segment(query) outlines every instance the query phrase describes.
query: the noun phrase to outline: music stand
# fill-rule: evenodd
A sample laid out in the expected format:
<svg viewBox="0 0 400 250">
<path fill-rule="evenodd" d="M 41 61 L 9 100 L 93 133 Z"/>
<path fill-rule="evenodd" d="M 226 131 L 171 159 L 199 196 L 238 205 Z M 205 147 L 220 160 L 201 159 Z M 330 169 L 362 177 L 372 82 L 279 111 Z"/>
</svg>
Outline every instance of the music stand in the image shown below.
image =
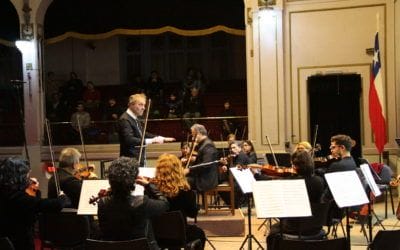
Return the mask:
<svg viewBox="0 0 400 250">
<path fill-rule="evenodd" d="M 349 222 L 349 208 L 355 206 L 363 205 L 369 203 L 369 200 L 367 196 L 359 178 L 355 170 L 351 171 L 346 171 L 329 173 L 325 174 L 325 178 L 334 199 L 339 208 L 345 208 L 346 214 L 346 229 L 348 245 L 348 249 L 352 248 L 351 247 L 351 241 L 350 232 L 351 226 Z"/>
<path fill-rule="evenodd" d="M 244 246 L 247 241 L 248 247 L 248 249 L 251 250 L 252 248 L 252 240 L 253 240 L 257 243 L 258 247 L 258 249 L 260 249 L 264 250 L 264 249 L 260 243 L 255 237 L 252 233 L 251 224 L 251 212 L 252 202 L 251 204 L 252 198 L 252 188 L 251 184 L 256 181 L 253 175 L 249 169 L 244 170 L 240 170 L 236 168 L 230 168 L 230 170 L 240 187 L 243 193 L 246 195 L 247 199 L 248 206 L 247 207 L 248 229 L 248 233 L 242 243 L 239 249 L 244 249 Z"/>
</svg>

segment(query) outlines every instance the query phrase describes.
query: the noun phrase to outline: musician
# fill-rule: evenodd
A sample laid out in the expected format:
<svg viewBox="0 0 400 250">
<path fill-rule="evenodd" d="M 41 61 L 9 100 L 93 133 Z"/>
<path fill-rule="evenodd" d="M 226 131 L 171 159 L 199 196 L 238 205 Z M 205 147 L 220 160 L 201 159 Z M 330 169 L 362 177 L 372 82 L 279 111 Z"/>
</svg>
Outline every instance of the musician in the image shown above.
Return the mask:
<svg viewBox="0 0 400 250">
<path fill-rule="evenodd" d="M 243 166 L 247 166 L 249 163 L 249 159 L 246 153 L 242 151 L 242 142 L 236 140 L 231 142 L 229 147 L 231 155 L 226 159 L 222 159 L 221 161 L 224 165 L 221 167 L 220 182 L 223 182 L 228 180 L 230 172 L 229 173 L 229 168 L 234 168 Z M 236 180 L 234 180 L 235 207 L 236 208 L 240 207 L 243 195 L 243 194 Z M 230 194 L 226 192 L 221 192 L 220 195 L 223 200 L 224 200 L 225 204 L 230 205 Z"/>
<path fill-rule="evenodd" d="M 59 166 L 57 170 L 57 174 L 61 190 L 71 199 L 71 208 L 78 208 L 82 184 L 82 181 L 76 177 L 76 174 L 79 170 L 80 165 L 79 165 L 81 154 L 77 149 L 73 148 L 64 148 L 61 152 L 59 159 Z M 57 198 L 57 191 L 54 176 L 54 174 L 50 179 L 48 183 L 48 198 Z"/>
<path fill-rule="evenodd" d="M 118 127 L 120 146 L 120 156 L 132 157 L 138 159 L 139 157 L 141 143 L 143 130 L 138 117 L 143 115 L 144 111 L 146 107 L 146 96 L 143 94 L 134 94 L 129 97 L 128 107 L 126 111 L 120 116 L 119 120 Z M 145 132 L 145 138 L 144 145 L 155 143 L 162 144 L 160 143 L 176 141 L 171 137 L 167 137 L 157 136 L 147 132 Z M 145 157 L 145 148 L 143 148 L 142 153 L 140 165 L 144 167 Z"/>
<path fill-rule="evenodd" d="M 331 172 L 346 171 L 356 170 L 357 166 L 357 165 L 352 156 L 351 155 L 352 143 L 353 145 L 352 139 L 347 135 L 340 134 L 331 137 L 331 144 L 330 146 L 331 154 L 334 158 L 338 158 L 341 160 L 331 163 L 329 166 L 326 172 L 329 173 Z"/>
<path fill-rule="evenodd" d="M 120 157 L 111 163 L 108 174 L 109 183 L 111 187 L 107 196 L 101 198 L 98 202 L 98 213 L 99 223 L 102 235 L 102 239 L 106 240 L 119 241 L 146 237 L 150 243 L 151 249 L 159 249 L 155 240 L 151 225 L 151 218 L 159 215 L 168 210 L 169 206 L 167 199 L 157 188 L 154 184 L 149 183 L 149 181 L 143 177 L 138 176 L 138 162 L 134 159 L 126 157 Z M 145 192 L 145 196 L 135 196 L 130 193 L 135 190 L 135 183 L 144 186 Z"/>
<path fill-rule="evenodd" d="M 21 159 L 12 157 L 1 161 L 0 166 L 0 237 L 8 237 L 16 250 L 34 250 L 34 225 L 38 213 L 43 212 L 58 212 L 64 207 L 68 200 L 64 193 L 54 199 L 42 199 L 36 196 L 32 196 L 25 191 L 30 183 L 30 167 L 27 162 Z"/>
<path fill-rule="evenodd" d="M 292 165 L 296 170 L 297 176 L 290 178 L 300 179 L 304 179 L 306 186 L 313 217 L 313 218 L 303 218 L 305 217 L 297 218 L 284 218 L 280 220 L 281 225 L 278 223 L 273 225 L 267 238 L 267 249 L 275 249 L 274 246 L 276 238 L 280 235 L 280 228 L 282 228 L 282 234 L 290 234 L 306 236 L 315 236 L 315 239 L 321 239 L 324 235 L 322 228 L 322 223 L 318 223 L 314 218 L 319 218 L 323 211 L 321 211 L 319 207 L 324 190 L 324 183 L 321 177 L 314 175 L 314 165 L 313 160 L 308 152 L 304 151 L 295 151 L 291 157 Z"/>
<path fill-rule="evenodd" d="M 193 218 L 197 218 L 198 208 L 195 193 L 190 188 L 185 176 L 181 161 L 174 155 L 170 154 L 162 154 L 158 159 L 156 165 L 156 172 L 154 181 L 159 189 L 168 199 L 170 206 L 169 211 L 181 211 L 185 218 L 189 217 Z M 203 230 L 195 225 L 191 224 L 186 224 L 186 238 L 188 242 L 198 239 L 202 242 L 200 250 L 204 248 L 206 238 Z"/>
<path fill-rule="evenodd" d="M 295 147 L 294 151 L 302 151 L 311 152 L 312 150 L 312 148 L 311 144 L 307 141 L 302 141 L 298 143 L 297 143 Z"/>
<path fill-rule="evenodd" d="M 249 164 L 256 164 L 257 162 L 257 155 L 255 151 L 254 146 L 251 140 L 244 140 L 242 144 L 242 148 L 243 152 L 247 155 L 249 160 Z"/>
<path fill-rule="evenodd" d="M 191 133 L 193 138 L 197 138 L 197 145 L 194 150 L 198 152 L 195 160 L 192 165 L 194 166 L 199 164 L 210 163 L 203 166 L 194 167 L 185 169 L 185 173 L 187 176 L 190 186 L 194 189 L 200 191 L 206 191 L 215 188 L 218 184 L 218 167 L 217 163 L 218 157 L 218 153 L 216 148 L 212 140 L 208 138 L 206 129 L 203 125 L 199 124 L 194 124 L 191 128 Z"/>
</svg>

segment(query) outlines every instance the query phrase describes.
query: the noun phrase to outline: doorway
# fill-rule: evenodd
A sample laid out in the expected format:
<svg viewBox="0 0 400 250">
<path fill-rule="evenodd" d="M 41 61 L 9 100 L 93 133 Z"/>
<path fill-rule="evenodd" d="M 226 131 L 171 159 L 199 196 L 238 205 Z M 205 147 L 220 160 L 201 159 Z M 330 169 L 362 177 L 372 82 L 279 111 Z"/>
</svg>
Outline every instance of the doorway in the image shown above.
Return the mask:
<svg viewBox="0 0 400 250">
<path fill-rule="evenodd" d="M 331 74 L 327 75 L 315 75 L 308 77 L 307 81 L 309 98 L 310 122 L 310 134 L 314 137 L 316 125 L 318 125 L 318 130 L 316 142 L 321 145 L 321 149 L 317 155 L 325 156 L 330 154 L 329 146 L 331 136 L 338 134 L 345 134 L 350 136 L 356 143 L 352 150 L 352 154 L 355 159 L 361 157 L 361 132 L 360 123 L 361 119 L 360 114 L 361 80 L 361 75 L 357 74 Z"/>
</svg>

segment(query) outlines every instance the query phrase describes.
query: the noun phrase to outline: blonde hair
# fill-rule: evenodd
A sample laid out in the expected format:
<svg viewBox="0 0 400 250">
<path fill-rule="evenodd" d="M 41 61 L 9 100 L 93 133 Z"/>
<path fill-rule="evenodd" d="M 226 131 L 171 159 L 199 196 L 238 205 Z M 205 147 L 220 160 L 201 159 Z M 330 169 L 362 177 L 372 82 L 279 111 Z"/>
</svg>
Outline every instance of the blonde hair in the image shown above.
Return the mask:
<svg viewBox="0 0 400 250">
<path fill-rule="evenodd" d="M 70 147 L 72 148 L 65 148 L 61 151 L 59 159 L 59 166 L 62 168 L 69 167 L 73 167 L 74 164 L 79 163 L 79 160 L 81 156 L 81 154 L 77 149 Z"/>
<path fill-rule="evenodd" d="M 296 151 L 297 151 L 299 146 L 305 147 L 304 148 L 307 152 L 311 151 L 312 147 L 310 143 L 306 141 L 302 141 L 302 142 L 297 143 L 295 150 Z"/>
<path fill-rule="evenodd" d="M 146 95 L 142 93 L 138 93 L 140 94 L 134 94 L 129 97 L 128 106 L 131 104 L 133 104 L 137 102 L 138 100 L 142 100 L 146 101 Z"/>
<path fill-rule="evenodd" d="M 175 155 L 163 153 L 158 159 L 156 165 L 155 183 L 159 189 L 165 196 L 170 198 L 177 196 L 180 190 L 189 190 L 190 186 L 187 181 L 184 173 L 184 169 L 180 160 Z"/>
</svg>

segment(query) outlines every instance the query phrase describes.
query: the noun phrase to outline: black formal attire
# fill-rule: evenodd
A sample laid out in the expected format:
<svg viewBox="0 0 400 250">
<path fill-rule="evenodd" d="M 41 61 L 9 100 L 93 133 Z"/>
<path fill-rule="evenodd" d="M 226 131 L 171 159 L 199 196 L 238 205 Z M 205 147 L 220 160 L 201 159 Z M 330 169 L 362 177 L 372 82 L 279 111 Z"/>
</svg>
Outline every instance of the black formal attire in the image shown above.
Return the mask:
<svg viewBox="0 0 400 250">
<path fill-rule="evenodd" d="M 357 166 L 357 165 L 354 160 L 353 157 L 349 156 L 350 157 L 345 157 L 338 161 L 331 163 L 328 168 L 326 172 L 327 173 L 337 172 L 342 171 L 349 171 L 356 170 Z"/>
<path fill-rule="evenodd" d="M 191 190 L 186 191 L 180 190 L 177 196 L 168 199 L 170 206 L 169 211 L 181 211 L 185 219 L 188 217 L 193 218 L 197 217 L 198 207 L 195 193 Z M 186 224 L 186 238 L 188 242 L 198 239 L 200 239 L 201 243 L 201 249 L 204 249 L 206 239 L 205 234 L 203 230 L 197 226 L 192 224 Z"/>
<path fill-rule="evenodd" d="M 251 153 L 247 154 L 249 161 L 248 163 L 251 164 L 256 164 L 257 162 L 257 154 L 254 152 L 249 152 Z"/>
<path fill-rule="evenodd" d="M 98 203 L 98 212 L 99 224 L 101 232 L 101 238 L 105 240 L 127 240 L 145 237 L 148 239 L 152 249 L 158 249 L 157 243 L 155 242 L 153 232 L 150 221 L 152 217 L 160 215 L 169 209 L 169 204 L 166 197 L 152 184 L 150 184 L 145 186 L 145 196 L 134 196 L 130 195 L 124 198 L 117 198 L 112 195 L 101 198 Z"/>
<path fill-rule="evenodd" d="M 215 188 L 218 184 L 218 163 L 214 163 L 212 164 L 208 164 L 204 166 L 192 168 L 187 178 L 192 188 L 202 192 Z M 198 144 L 195 149 L 198 153 L 195 162 L 192 164 L 194 165 L 213 162 L 218 160 L 218 152 L 213 142 L 208 138 L 206 138 Z"/>
<path fill-rule="evenodd" d="M 67 199 L 65 196 L 57 199 L 42 199 L 28 195 L 23 190 L 11 193 L 0 193 L 0 237 L 8 237 L 13 244 L 16 250 L 34 250 L 34 224 L 37 218 L 38 213 L 43 212 L 57 212 L 62 209 Z"/>
<path fill-rule="evenodd" d="M 142 135 L 142 127 L 139 120 L 134 118 L 126 112 L 124 112 L 119 119 L 118 125 L 118 129 L 120 145 L 120 156 L 124 156 L 139 159 L 139 157 Z M 145 165 L 145 156 L 146 148 L 142 148 L 142 153 L 140 165 L 143 166 Z M 145 134 L 145 138 L 153 138 L 156 136 L 152 134 L 147 132 Z"/>
<path fill-rule="evenodd" d="M 283 234 L 288 234 L 305 236 L 309 236 L 316 235 L 316 237 L 322 237 L 323 233 L 319 234 L 323 228 L 320 222 L 314 218 L 321 218 L 324 212 L 321 208 L 321 199 L 324 192 L 324 183 L 323 179 L 319 176 L 313 175 L 314 176 L 302 177 L 295 177 L 293 179 L 304 178 L 306 186 L 312 212 L 312 217 L 286 218 L 282 218 L 279 223 L 273 225 L 267 238 L 267 249 L 275 249 L 273 245 L 277 243 L 276 242 L 277 237 L 280 237 L 280 231 L 281 229 Z"/>
<path fill-rule="evenodd" d="M 81 190 L 82 185 L 82 181 L 78 179 L 66 170 L 62 168 L 58 168 L 57 171 L 58 177 L 59 179 L 60 189 L 70 198 L 71 202 L 71 207 L 76 208 L 78 208 Z M 56 198 L 58 194 L 57 193 L 54 177 L 53 175 L 49 180 L 48 185 L 48 197 L 51 198 Z"/>
<path fill-rule="evenodd" d="M 228 168 L 233 168 L 238 167 L 236 166 L 241 165 L 245 166 L 249 164 L 249 159 L 247 155 L 247 154 L 242 151 L 237 155 L 233 156 L 229 165 Z M 239 208 L 241 204 L 243 201 L 243 194 L 241 189 L 236 180 L 234 178 L 234 188 L 235 208 Z M 223 192 L 219 193 L 220 197 L 224 200 L 225 204 L 230 205 L 230 194 L 227 192 Z M 228 170 L 220 175 L 220 182 L 227 181 L 229 177 L 230 173 L 229 169 Z"/>
</svg>

